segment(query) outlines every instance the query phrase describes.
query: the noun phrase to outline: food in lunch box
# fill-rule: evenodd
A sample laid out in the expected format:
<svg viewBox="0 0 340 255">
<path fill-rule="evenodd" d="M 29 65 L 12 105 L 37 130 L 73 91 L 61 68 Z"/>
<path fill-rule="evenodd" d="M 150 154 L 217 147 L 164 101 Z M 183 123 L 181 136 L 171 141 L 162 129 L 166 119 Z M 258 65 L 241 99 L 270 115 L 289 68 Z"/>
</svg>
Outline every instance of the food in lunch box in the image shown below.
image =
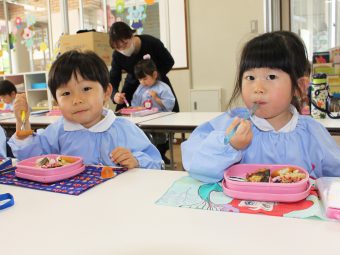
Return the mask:
<svg viewBox="0 0 340 255">
<path fill-rule="evenodd" d="M 71 162 L 70 162 L 66 159 L 60 156 L 59 156 L 55 158 L 44 157 L 40 158 L 37 160 L 36 161 L 36 166 L 43 168 L 52 168 L 61 167 L 68 164 L 73 163 Z"/>
<path fill-rule="evenodd" d="M 271 176 L 272 178 L 272 182 L 277 183 L 294 183 L 302 180 L 306 178 L 306 174 L 292 167 L 288 167 L 280 169 L 279 169 L 272 172 Z"/>
<path fill-rule="evenodd" d="M 247 181 L 252 182 L 269 182 L 270 176 L 270 169 L 266 168 L 260 168 L 255 172 L 251 173 L 247 173 L 246 177 Z"/>
</svg>

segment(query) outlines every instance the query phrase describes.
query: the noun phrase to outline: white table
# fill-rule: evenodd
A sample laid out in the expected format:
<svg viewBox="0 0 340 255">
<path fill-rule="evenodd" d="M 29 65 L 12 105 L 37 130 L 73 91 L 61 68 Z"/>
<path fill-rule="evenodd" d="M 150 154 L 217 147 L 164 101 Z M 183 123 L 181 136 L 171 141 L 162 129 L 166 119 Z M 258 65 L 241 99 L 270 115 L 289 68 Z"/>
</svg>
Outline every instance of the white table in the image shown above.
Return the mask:
<svg viewBox="0 0 340 255">
<path fill-rule="evenodd" d="M 323 125 L 331 134 L 336 136 L 340 136 L 340 119 L 332 119 L 329 118 L 325 119 L 314 119 Z"/>
<path fill-rule="evenodd" d="M 174 114 L 174 112 L 157 112 L 157 113 L 140 117 L 124 116 L 119 116 L 119 117 L 125 118 L 129 120 L 135 124 L 136 124 L 147 121 L 155 119 L 161 118 L 168 115 Z"/>
<path fill-rule="evenodd" d="M 281 255 L 294 254 L 318 255 L 323 254 L 332 255 L 339 254 L 340 232 L 340 222 L 294 219 L 257 215 L 200 210 L 156 205 L 155 201 L 161 197 L 175 180 L 188 174 L 186 172 L 176 171 L 142 170 L 136 169 L 120 175 L 115 178 L 97 186 L 78 196 L 73 196 L 4 185 L 0 185 L 0 193 L 9 192 L 15 197 L 15 205 L 0 212 L 0 240 L 1 254 L 6 255 L 79 255 L 110 255 L 114 254 L 121 255 L 175 255 L 236 254 Z"/>
<path fill-rule="evenodd" d="M 174 167 L 173 144 L 173 138 L 175 133 L 190 133 L 198 126 L 222 114 L 222 112 L 180 112 L 174 114 L 151 120 L 145 121 L 138 123 L 138 125 L 143 131 L 148 132 L 160 132 L 169 134 L 169 139 L 170 161 L 170 168 L 173 169 Z"/>
</svg>

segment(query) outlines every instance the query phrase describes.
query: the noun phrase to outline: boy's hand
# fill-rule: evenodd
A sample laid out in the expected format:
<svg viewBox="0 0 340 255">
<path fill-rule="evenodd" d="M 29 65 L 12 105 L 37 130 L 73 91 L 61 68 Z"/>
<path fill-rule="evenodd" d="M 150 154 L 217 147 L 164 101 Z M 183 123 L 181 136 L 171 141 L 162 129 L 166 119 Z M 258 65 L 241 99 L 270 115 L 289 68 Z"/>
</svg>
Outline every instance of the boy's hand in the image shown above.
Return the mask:
<svg viewBox="0 0 340 255">
<path fill-rule="evenodd" d="M 118 147 L 113 150 L 112 151 L 110 155 L 111 156 L 111 160 L 116 164 L 129 168 L 129 169 L 138 167 L 138 162 L 131 152 L 131 151 L 123 147 Z"/>
<path fill-rule="evenodd" d="M 236 131 L 235 133 L 230 140 L 230 145 L 236 149 L 237 150 L 241 150 L 247 147 L 250 143 L 252 141 L 253 135 L 251 127 L 251 122 L 248 120 L 241 119 L 239 118 L 235 118 L 231 124 L 227 129 L 226 131 L 226 135 L 230 133 L 233 128 L 236 127 Z"/>
<path fill-rule="evenodd" d="M 14 102 L 13 109 L 17 122 L 22 123 L 21 116 L 22 111 L 25 111 L 25 122 L 27 122 L 29 118 L 30 114 L 28 105 L 27 101 L 26 96 L 25 94 L 17 94 Z"/>
<path fill-rule="evenodd" d="M 117 104 L 123 104 L 124 102 L 125 97 L 125 93 L 123 93 L 117 92 L 114 96 L 114 102 Z"/>
<path fill-rule="evenodd" d="M 153 98 L 155 99 L 159 97 L 158 96 L 156 92 L 152 90 L 150 92 L 149 90 L 149 95 Z"/>
</svg>

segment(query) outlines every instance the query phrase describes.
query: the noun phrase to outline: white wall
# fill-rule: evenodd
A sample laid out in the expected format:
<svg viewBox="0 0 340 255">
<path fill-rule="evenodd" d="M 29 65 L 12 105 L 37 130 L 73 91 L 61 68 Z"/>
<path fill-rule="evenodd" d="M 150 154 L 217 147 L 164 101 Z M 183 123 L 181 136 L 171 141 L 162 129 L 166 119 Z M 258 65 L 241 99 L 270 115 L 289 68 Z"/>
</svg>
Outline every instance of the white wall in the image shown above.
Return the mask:
<svg viewBox="0 0 340 255">
<path fill-rule="evenodd" d="M 216 0 L 211 2 L 202 0 L 188 0 L 188 17 L 187 15 L 188 29 L 189 70 L 173 70 L 169 75 L 179 101 L 181 111 L 190 111 L 189 102 L 189 92 L 190 88 L 207 88 L 222 87 L 222 105 L 224 109 L 232 91 L 237 68 L 237 60 L 243 43 L 256 34 L 250 33 L 250 24 L 251 20 L 258 20 L 258 25 L 259 33 L 263 33 L 264 29 L 264 13 L 263 0 L 240 0 L 236 1 L 226 0 Z"/>
</svg>

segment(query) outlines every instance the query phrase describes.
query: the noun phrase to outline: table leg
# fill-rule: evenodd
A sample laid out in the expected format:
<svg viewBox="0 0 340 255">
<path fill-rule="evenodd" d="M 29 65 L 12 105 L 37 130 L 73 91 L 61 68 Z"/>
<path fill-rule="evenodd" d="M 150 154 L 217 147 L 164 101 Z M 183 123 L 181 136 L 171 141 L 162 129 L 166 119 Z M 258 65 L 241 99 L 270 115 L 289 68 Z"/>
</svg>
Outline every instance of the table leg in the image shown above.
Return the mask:
<svg viewBox="0 0 340 255">
<path fill-rule="evenodd" d="M 170 165 L 172 171 L 174 168 L 174 159 L 173 144 L 174 134 L 173 132 L 169 132 L 169 142 L 170 158 Z"/>
</svg>

